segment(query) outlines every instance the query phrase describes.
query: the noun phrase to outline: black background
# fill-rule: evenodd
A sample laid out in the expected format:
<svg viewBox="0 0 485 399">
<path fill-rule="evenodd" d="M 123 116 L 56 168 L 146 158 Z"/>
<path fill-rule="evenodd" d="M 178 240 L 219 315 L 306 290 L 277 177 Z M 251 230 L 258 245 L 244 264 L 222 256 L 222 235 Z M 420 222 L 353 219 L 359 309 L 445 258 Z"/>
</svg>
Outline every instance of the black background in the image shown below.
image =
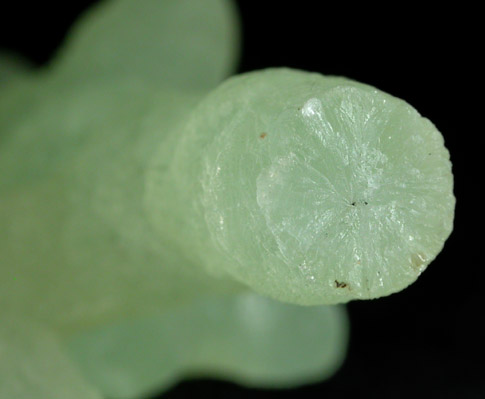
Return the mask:
<svg viewBox="0 0 485 399">
<path fill-rule="evenodd" d="M 348 305 L 351 321 L 351 337 L 348 356 L 344 365 L 334 377 L 323 383 L 286 391 L 246 389 L 230 383 L 208 380 L 183 382 L 164 395 L 165 399 L 198 397 L 205 394 L 212 398 L 319 398 L 323 397 L 406 398 L 413 396 L 436 398 L 485 398 L 485 371 L 482 340 L 485 339 L 482 278 L 483 258 L 478 240 L 483 237 L 483 197 L 480 193 L 483 152 L 483 101 L 475 95 L 482 87 L 483 65 L 478 65 L 478 56 L 483 50 L 474 16 L 479 12 L 462 4 L 430 9 L 408 3 L 397 3 L 373 9 L 345 4 L 341 7 L 319 1 L 281 2 L 239 0 L 243 29 L 243 49 L 239 72 L 274 66 L 284 66 L 345 76 L 367 83 L 405 100 L 434 122 L 445 138 L 453 164 L 457 202 L 455 228 L 443 251 L 416 283 L 401 293 L 377 300 L 353 302 Z M 0 8 L 0 47 L 16 51 L 40 65 L 49 58 L 78 14 L 94 1 L 74 1 L 62 6 L 19 1 Z"/>
</svg>

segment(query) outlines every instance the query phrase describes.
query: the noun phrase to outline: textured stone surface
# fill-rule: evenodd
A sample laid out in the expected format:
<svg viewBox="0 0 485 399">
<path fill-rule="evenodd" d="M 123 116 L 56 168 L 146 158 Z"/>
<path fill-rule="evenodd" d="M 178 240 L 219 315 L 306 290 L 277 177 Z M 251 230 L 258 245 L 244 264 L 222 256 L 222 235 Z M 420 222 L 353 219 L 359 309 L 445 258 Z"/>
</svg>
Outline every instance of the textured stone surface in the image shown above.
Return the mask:
<svg viewBox="0 0 485 399">
<path fill-rule="evenodd" d="M 345 309 L 330 304 L 391 294 L 412 283 L 439 252 L 452 227 L 454 201 L 448 153 L 436 128 L 406 103 L 366 85 L 344 79 L 285 69 L 266 70 L 232 78 L 207 95 L 229 72 L 235 56 L 233 44 L 237 36 L 231 3 L 224 1 L 117 1 L 100 6 L 77 25 L 52 67 L 37 74 L 26 74 L 1 89 L 0 115 L 0 398 L 58 398 L 138 397 L 154 389 L 165 389 L 185 375 L 208 375 L 231 379 L 250 386 L 293 386 L 330 376 L 343 360 L 347 339 Z"/>
<path fill-rule="evenodd" d="M 451 231 L 454 209 L 453 183 L 448 152 L 437 129 L 408 104 L 374 88 L 345 79 L 282 69 L 251 73 L 230 79 L 206 98 L 192 114 L 174 158 L 172 173 L 180 196 L 188 204 L 193 197 L 191 207 L 184 209 L 192 223 L 187 229 L 209 268 L 216 272 L 229 273 L 258 291 L 281 300 L 303 304 L 336 303 L 361 298 L 373 298 L 399 291 L 414 281 L 439 252 Z M 200 131 L 211 132 L 201 136 Z"/>
</svg>

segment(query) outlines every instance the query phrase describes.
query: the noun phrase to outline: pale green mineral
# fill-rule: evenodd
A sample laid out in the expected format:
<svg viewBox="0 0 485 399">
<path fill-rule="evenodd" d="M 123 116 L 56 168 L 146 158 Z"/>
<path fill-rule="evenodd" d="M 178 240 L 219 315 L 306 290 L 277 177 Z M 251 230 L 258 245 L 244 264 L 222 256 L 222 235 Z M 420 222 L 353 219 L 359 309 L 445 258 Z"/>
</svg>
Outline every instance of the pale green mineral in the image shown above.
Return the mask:
<svg viewBox="0 0 485 399">
<path fill-rule="evenodd" d="M 182 377 L 201 377 L 214 376 L 231 380 L 247 386 L 267 386 L 283 388 L 321 380 L 334 373 L 341 364 L 346 350 L 347 326 L 344 312 L 336 306 L 300 307 L 270 300 L 256 294 L 247 293 L 224 298 L 206 298 L 188 306 L 177 306 L 159 315 L 117 322 L 72 338 L 69 344 L 70 353 L 80 366 L 82 372 L 110 398 L 134 398 L 141 392 L 148 392 L 169 386 Z"/>
<path fill-rule="evenodd" d="M 28 62 L 21 57 L 17 55 L 12 53 L 0 52 L 0 90 L 1 90 L 12 82 L 14 82 L 19 78 L 23 77 L 28 73 L 31 68 Z"/>
<path fill-rule="evenodd" d="M 175 236 L 192 241 L 209 269 L 222 275 L 229 274 L 260 292 L 280 300 L 303 304 L 324 304 L 344 302 L 358 298 L 373 298 L 399 291 L 414 281 L 440 251 L 452 228 L 454 201 L 450 160 L 442 137 L 433 124 L 405 102 L 371 87 L 342 78 L 329 77 L 292 70 L 278 69 L 257 72 L 231 78 L 205 98 L 189 117 L 174 153 L 170 171 L 171 180 L 167 185 L 148 178 L 147 206 L 155 211 L 153 218 L 160 226 L 169 210 L 164 208 L 165 203 L 157 200 L 168 187 L 174 187 L 173 199 L 177 203 L 192 203 L 182 211 L 189 223 Z M 161 168 L 149 173 L 162 175 Z"/>
<path fill-rule="evenodd" d="M 136 398 L 167 388 L 185 376 L 215 376 L 251 386 L 288 387 L 326 378 L 336 370 L 346 355 L 347 321 L 343 307 L 328 305 L 392 294 L 412 283 L 440 251 L 452 228 L 454 205 L 450 159 L 439 131 L 407 103 L 369 86 L 343 78 L 286 69 L 270 69 L 228 78 L 237 58 L 238 22 L 231 2 L 222 0 L 132 1 L 122 0 L 103 3 L 85 16 L 74 29 L 55 61 L 38 73 L 5 73 L 0 88 L 0 399 Z"/>
</svg>

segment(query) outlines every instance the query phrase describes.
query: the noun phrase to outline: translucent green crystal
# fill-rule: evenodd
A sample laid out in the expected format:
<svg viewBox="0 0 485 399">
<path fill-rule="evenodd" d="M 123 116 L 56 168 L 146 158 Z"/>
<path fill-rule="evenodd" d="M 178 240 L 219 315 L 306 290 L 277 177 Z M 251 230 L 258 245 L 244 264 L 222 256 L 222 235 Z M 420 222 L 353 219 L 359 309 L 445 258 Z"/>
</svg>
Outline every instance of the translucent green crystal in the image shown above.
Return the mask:
<svg viewBox="0 0 485 399">
<path fill-rule="evenodd" d="M 280 300 L 303 304 L 337 303 L 359 298 L 373 298 L 399 291 L 414 281 L 439 252 L 452 229 L 454 201 L 450 160 L 441 135 L 431 123 L 408 104 L 374 88 L 345 79 L 282 69 L 257 72 L 231 78 L 203 100 L 191 115 L 173 157 L 170 186 L 176 187 L 174 202 L 192 204 L 182 210 L 189 222 L 178 236 L 196 244 L 199 256 L 212 271 L 231 275 L 260 292 Z M 161 208 L 154 218 L 159 226 L 167 213 L 158 187 L 154 187 L 149 208 Z M 160 183 L 161 190 L 168 189 Z"/>
<path fill-rule="evenodd" d="M 168 387 L 185 376 L 215 376 L 251 386 L 282 387 L 294 386 L 329 377 L 344 360 L 347 338 L 347 323 L 344 308 L 328 305 L 392 294 L 412 283 L 440 251 L 452 228 L 454 204 L 451 165 L 440 132 L 408 104 L 374 88 L 346 79 L 287 69 L 270 69 L 233 77 L 220 84 L 229 74 L 236 58 L 237 21 L 230 1 L 136 1 L 119 0 L 100 5 L 80 20 L 52 65 L 38 73 L 3 74 L 8 84 L 0 86 L 0 398 L 136 398 Z"/>
<path fill-rule="evenodd" d="M 131 0 L 105 1 L 91 10 L 75 25 L 59 55 L 52 65 L 58 74 L 69 79 L 75 77 L 79 79 L 111 79 L 125 76 L 138 77 L 156 86 L 183 89 L 210 89 L 232 73 L 238 55 L 239 23 L 233 2 L 226 0 L 206 0 L 202 1 L 184 0 L 143 0 L 142 4 Z"/>
<path fill-rule="evenodd" d="M 332 374 L 341 364 L 346 347 L 347 335 L 347 325 L 344 312 L 337 306 L 303 307 L 286 305 L 254 294 L 245 294 L 220 299 L 208 298 L 188 306 L 179 306 L 156 317 L 143 318 L 115 323 L 94 331 L 71 338 L 69 345 L 69 350 L 86 376 L 98 386 L 108 397 L 127 398 L 156 391 L 161 386 L 169 386 L 182 377 L 199 377 L 216 376 L 234 381 L 247 386 L 277 387 L 282 388 L 320 380 Z"/>
<path fill-rule="evenodd" d="M 0 313 L 1 317 L 0 332 L 0 398 L 5 399 L 43 398 L 56 399 L 101 399 L 102 395 L 85 381 L 76 367 L 66 355 L 56 336 L 38 324 L 29 320 L 23 320 L 18 316 L 12 319 L 7 318 L 4 313 Z"/>
</svg>

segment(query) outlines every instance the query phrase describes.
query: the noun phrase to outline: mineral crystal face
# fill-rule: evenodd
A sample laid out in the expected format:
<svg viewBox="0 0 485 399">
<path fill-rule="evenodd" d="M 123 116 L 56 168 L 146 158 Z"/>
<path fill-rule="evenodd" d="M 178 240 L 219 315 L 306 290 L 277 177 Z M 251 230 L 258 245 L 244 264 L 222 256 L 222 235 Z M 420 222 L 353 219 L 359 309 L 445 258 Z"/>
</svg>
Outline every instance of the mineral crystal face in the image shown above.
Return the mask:
<svg viewBox="0 0 485 399">
<path fill-rule="evenodd" d="M 12 61 L 0 62 L 0 90 L 0 398 L 138 398 L 169 387 L 187 374 L 231 379 L 247 386 L 280 387 L 295 386 L 328 377 L 339 367 L 345 355 L 348 327 L 344 307 L 327 305 L 388 295 L 412 283 L 440 251 L 452 228 L 454 202 L 450 161 L 440 132 L 408 104 L 374 88 L 348 79 L 286 69 L 269 69 L 226 79 L 236 60 L 237 19 L 230 2 L 222 0 L 133 1 L 123 0 L 104 3 L 81 19 L 58 56 L 43 73 L 11 67 Z"/>
<path fill-rule="evenodd" d="M 208 97 L 193 114 L 187 128 L 189 132 L 180 152 L 191 153 L 196 146 L 202 148 L 200 160 L 193 160 L 194 171 L 176 162 L 180 180 L 202 170 L 201 185 L 195 189 L 201 204 L 197 209 L 205 218 L 210 236 L 224 254 L 224 266 L 233 276 L 261 292 L 281 300 L 305 304 L 337 303 L 359 298 L 373 298 L 399 291 L 414 281 L 439 252 L 452 229 L 454 203 L 450 160 L 441 135 L 431 123 L 405 102 L 371 87 L 347 80 L 288 70 L 268 70 L 233 78 Z M 217 269 L 217 257 L 205 251 L 208 264 Z M 210 138 L 198 139 L 196 127 L 212 133 Z"/>
</svg>

